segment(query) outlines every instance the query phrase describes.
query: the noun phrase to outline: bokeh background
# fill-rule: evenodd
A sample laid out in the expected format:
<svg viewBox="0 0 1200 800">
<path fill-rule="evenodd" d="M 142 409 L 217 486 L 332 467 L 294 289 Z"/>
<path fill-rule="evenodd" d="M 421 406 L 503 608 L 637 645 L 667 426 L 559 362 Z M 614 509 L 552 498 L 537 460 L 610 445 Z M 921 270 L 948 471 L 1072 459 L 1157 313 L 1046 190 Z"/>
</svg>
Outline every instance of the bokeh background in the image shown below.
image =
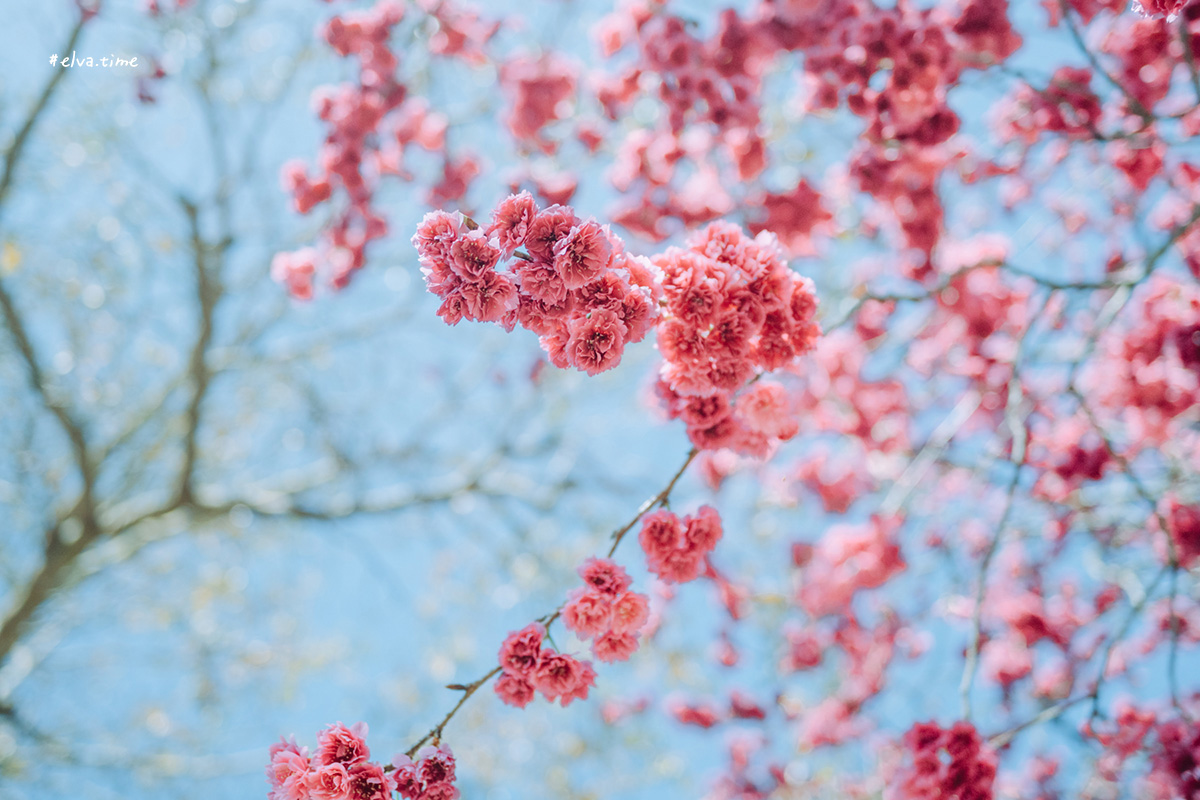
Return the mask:
<svg viewBox="0 0 1200 800">
<path fill-rule="evenodd" d="M 63 69 L 31 131 L 23 131 L 80 16 L 74 2 L 6 0 L 0 37 L 0 147 L 7 155 L 0 198 L 0 280 L 11 311 L 0 347 L 0 619 L 9 619 L 44 562 L 46 536 L 88 548 L 64 563 L 48 593 L 0 653 L 0 798 L 264 797 L 266 747 L 284 733 L 308 742 L 330 721 L 367 721 L 376 756 L 404 750 L 437 721 L 455 698 L 444 686 L 486 673 L 505 634 L 556 607 L 577 579 L 574 570 L 670 478 L 690 448 L 682 428 L 660 419 L 649 396 L 657 357 L 651 340 L 629 349 L 619 368 L 593 378 L 548 367 L 533 335 L 481 325 L 444 326 L 423 286 L 409 238 L 442 165 L 414 154 L 413 180 L 380 186 L 393 234 L 371 246 L 368 265 L 345 290 L 295 302 L 268 275 L 273 254 L 311 244 L 326 218 L 294 214 L 278 180 L 285 160 L 313 158 L 323 134 L 308 102 L 314 88 L 352 76 L 313 31 L 334 9 L 308 0 L 196 0 L 185 9 L 152 16 L 141 2 L 108 2 L 72 46 L 78 57 L 138 56 L 141 67 Z M 816 541 L 833 522 L 863 522 L 885 495 L 833 515 L 798 487 L 795 469 L 813 449 L 836 454 L 845 437 L 811 432 L 765 465 L 745 465 L 715 492 L 693 470 L 681 482 L 672 506 L 718 505 L 726 521 L 719 565 L 751 590 L 744 620 L 735 624 L 710 581 L 655 595 L 664 624 L 630 663 L 603 666 L 592 700 L 563 709 L 540 702 L 516 711 L 482 691 L 447 728 L 465 798 L 703 797 L 728 762 L 729 740 L 769 733 L 775 760 L 797 780 L 824 772 L 873 773 L 875 757 L 858 745 L 812 750 L 779 708 L 813 708 L 839 684 L 838 670 L 780 677 L 787 629 L 804 621 L 793 605 L 792 543 Z M 881 738 L 896 736 L 917 718 L 954 719 L 966 627 L 953 602 L 972 596 L 974 569 L 957 553 L 912 552 L 903 582 L 862 606 L 864 620 L 895 611 L 914 621 L 912 649 L 925 654 L 888 670 L 889 692 L 870 707 Z M 429 58 L 418 24 L 401 29 L 406 71 L 450 121 L 452 143 L 476 153 L 484 166 L 466 201 L 486 210 L 506 193 L 515 167 L 576 171 L 580 213 L 602 217 L 617 194 L 605 178 L 609 151 L 588 159 L 576 143 L 552 157 L 520 151 L 500 125 L 496 67 Z M 947 229 L 965 241 L 985 226 L 1008 237 L 1036 272 L 1050 252 L 1084 263 L 1101 251 L 1102 236 L 1069 236 L 1061 209 L 1111 187 L 1112 174 L 1085 164 L 1038 189 L 1061 200 L 1002 214 L 1000 197 L 948 188 Z M 803 176 L 825 178 L 840 229 L 852 231 L 864 220 L 836 169 L 861 125 L 844 113 L 811 121 L 789 97 L 792 65 L 780 64 L 768 86 L 771 148 L 779 156 L 763 184 L 781 190 Z M 586 65 L 600 60 L 590 31 L 609 4 L 533 0 L 487 4 L 486 14 L 522 19 L 497 33 L 498 53 L 553 43 Z M 793 263 L 817 282 L 827 326 L 849 311 L 866 262 L 888 282 L 889 244 L 847 233 L 821 241 L 820 254 Z M 874 353 L 867 372 L 920 386 L 926 411 L 905 421 L 915 442 L 926 441 L 961 402 L 962 380 L 926 381 L 900 363 L 915 316 L 898 315 L 895 347 Z M 679 724 L 669 711 L 677 699 L 724 698 L 736 688 L 774 709 L 766 722 L 708 730 Z M 912 542 L 922 541 L 922 518 L 951 530 L 997 515 L 1003 498 L 992 494 L 926 502 L 908 487 Z M 1112 568 L 1143 575 L 1159 556 L 1147 548 L 1116 557 L 1087 540 L 1059 562 L 1085 587 L 1110 578 Z M 1014 17 L 1027 39 L 1012 68 L 1046 72 L 1046 48 L 1063 47 L 1065 33 L 1038 33 L 1037 3 L 1015 2 Z M 955 90 L 965 135 L 988 138 L 987 113 L 1004 88 L 980 77 Z M 957 440 L 944 459 L 1001 471 L 984 428 Z M 1020 743 L 1030 753 L 1050 742 L 1067 761 L 1085 751 L 1069 717 Z M 1162 653 L 1138 666 L 1113 689 L 1147 697 L 1164 691 Z M 1002 705 L 998 688 L 980 688 L 984 723 L 1019 719 L 1038 707 Z M 103 535 L 90 533 L 70 515 L 85 487 L 95 495 Z M 1182 654 L 1184 688 L 1200 686 L 1194 648 Z M 643 591 L 652 584 L 632 547 L 623 559 Z M 712 3 L 673 3 L 708 26 Z M 1016 510 L 1028 531 L 1045 522 L 1036 508 Z M 904 460 L 876 465 L 880 475 L 904 475 Z M 722 646 L 735 644 L 738 665 L 721 664 Z M 636 252 L 662 247 L 627 237 Z M 1030 348 L 1057 364 L 1051 346 Z"/>
</svg>

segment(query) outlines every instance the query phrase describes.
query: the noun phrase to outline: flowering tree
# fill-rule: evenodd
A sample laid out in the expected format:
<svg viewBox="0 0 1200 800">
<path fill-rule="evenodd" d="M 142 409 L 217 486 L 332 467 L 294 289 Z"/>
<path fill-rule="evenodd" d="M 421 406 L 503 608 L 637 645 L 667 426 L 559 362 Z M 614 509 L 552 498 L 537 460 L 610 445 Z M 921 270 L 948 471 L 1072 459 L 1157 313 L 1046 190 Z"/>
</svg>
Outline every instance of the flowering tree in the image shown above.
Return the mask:
<svg viewBox="0 0 1200 800">
<path fill-rule="evenodd" d="M 705 578 L 715 583 L 733 621 L 718 658 L 731 668 L 742 658 L 735 641 L 746 627 L 778 642 L 756 694 L 690 698 L 670 709 L 680 723 L 706 728 L 739 721 L 729 769 L 709 792 L 714 797 L 806 796 L 830 783 L 855 796 L 972 798 L 1137 792 L 1156 797 L 1200 797 L 1197 661 L 1180 670 L 1200 632 L 1193 567 L 1200 559 L 1196 424 L 1200 387 L 1200 315 L 1197 178 L 1188 145 L 1200 129 L 1200 3 L 1053 2 L 1011 9 L 1004 0 L 885 6 L 862 0 L 752 3 L 741 9 L 681 8 L 663 0 L 632 0 L 588 26 L 597 55 L 580 64 L 575 42 L 545 41 L 539 54 L 505 47 L 500 31 L 520 22 L 433 0 L 408 8 L 392 1 L 332 17 L 321 33 L 339 54 L 357 62 L 358 81 L 317 96 L 328 134 L 315 169 L 289 163 L 284 177 L 299 212 L 342 201 L 317 247 L 276 257 L 276 274 L 297 297 L 311 297 L 316 276 L 339 288 L 370 263 L 371 241 L 388 236 L 388 212 L 373 199 L 415 145 L 438 154 L 443 168 L 413 242 L 439 317 L 531 330 L 555 367 L 597 374 L 618 367 L 625 348 L 653 333 L 661 361 L 652 405 L 684 427 L 691 447 L 678 474 L 615 533 L 604 559 L 580 567 L 586 588 L 503 642 L 498 665 L 467 685 L 447 716 L 397 761 L 394 785 L 376 768 L 291 744 L 272 751 L 272 796 L 453 796 L 410 760 L 488 680 L 505 704 L 584 699 L 605 671 L 545 643 L 558 620 L 603 663 L 635 657 L 639 639 L 673 623 L 668 604 L 653 619 L 620 562 L 644 564 L 661 587 Z M 682 520 L 668 508 L 673 487 L 693 462 L 716 496 L 734 475 L 754 475 L 770 503 L 811 510 L 793 546 L 787 620 L 747 618 L 773 586 L 754 568 L 733 580 L 719 571 L 721 530 L 747 534 L 709 506 Z M 418 88 L 392 40 L 413 29 L 434 56 L 494 70 L 501 88 L 478 115 L 510 134 L 511 193 L 478 222 L 470 212 L 481 162 L 451 141 L 457 126 Z M 783 760 L 793 746 L 856 755 L 870 767 L 832 777 Z M 954 688 L 897 713 L 885 698 L 921 671 Z M 608 207 L 570 201 L 605 180 L 617 195 Z M 641 553 L 616 555 L 624 536 L 640 523 Z M 824 674 L 823 693 L 807 695 L 797 674 Z M 328 771 L 350 776 L 345 791 L 323 784 Z"/>
<path fill-rule="evenodd" d="M 438 496 L 467 529 L 504 527 L 494 509 L 467 502 L 491 482 L 505 504 L 523 486 L 542 484 L 544 502 L 510 515 L 515 555 L 475 558 L 455 543 L 433 581 L 416 550 L 389 589 L 418 587 L 413 596 L 355 603 L 326 624 L 348 630 L 347 616 L 372 620 L 336 662 L 369 679 L 364 700 L 320 711 L 371 724 L 328 724 L 309 744 L 289 738 L 271 748 L 267 773 L 272 800 L 506 795 L 916 798 L 1200 798 L 1200 155 L 1200 2 L 1079 0 L 875 3 L 871 0 L 750 0 L 733 7 L 680 0 L 479 5 L 453 0 L 384 1 L 308 8 L 323 56 L 311 105 L 319 131 L 310 147 L 286 135 L 275 153 L 296 244 L 262 237 L 276 291 L 298 300 L 281 318 L 348 307 L 383 278 L 425 286 L 410 308 L 423 344 L 383 349 L 394 366 L 426 346 L 440 366 L 465 363 L 487 341 L 502 392 L 467 410 L 387 392 L 387 408 L 447 409 L 415 427 L 414 474 L 503 431 L 491 460 Z M 185 393 L 182 471 L 146 520 L 173 513 L 274 515 L 274 505 L 206 500 L 196 478 L 220 256 L 230 240 L 182 200 L 196 246 L 199 329 Z M 15 302 L 0 296 L 28 381 L 81 459 L 58 524 L 83 525 L 74 545 L 55 533 L 4 628 L 24 636 L 41 601 L 20 612 L 63 546 L 85 552 L 102 534 L 89 520 L 93 448 L 50 388 Z M 432 663 L 418 703 L 378 711 L 392 679 L 367 659 L 376 641 L 429 642 Z M 230 223 L 229 193 L 249 182 L 218 157 L 212 219 Z M 149 16 L 225 29 L 218 8 L 179 3 Z M 356 503 L 333 494 L 323 516 L 374 511 L 372 478 Z M 392 545 L 345 545 L 374 574 Z M 29 131 L 12 137 L 0 200 Z M 168 70 L 141 89 L 168 93 L 177 77 Z M 289 493 L 282 507 L 303 519 L 311 508 Z M 208 483 L 231 478 L 214 462 Z"/>
</svg>

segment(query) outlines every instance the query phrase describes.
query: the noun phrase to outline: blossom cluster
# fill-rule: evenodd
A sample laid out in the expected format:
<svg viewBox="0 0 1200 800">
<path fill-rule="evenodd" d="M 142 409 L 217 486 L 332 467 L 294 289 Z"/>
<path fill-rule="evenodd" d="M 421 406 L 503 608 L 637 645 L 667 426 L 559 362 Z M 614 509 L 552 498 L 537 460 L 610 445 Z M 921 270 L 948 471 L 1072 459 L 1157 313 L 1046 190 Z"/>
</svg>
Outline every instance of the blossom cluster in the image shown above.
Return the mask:
<svg viewBox="0 0 1200 800">
<path fill-rule="evenodd" d="M 645 515 L 639 537 L 639 542 L 646 555 L 649 570 L 668 583 L 684 583 L 693 580 L 700 575 L 707 556 L 722 536 L 722 525 L 718 511 L 706 505 L 701 507 L 695 516 L 685 516 L 682 520 L 672 512 L 665 509 Z"/>
<path fill-rule="evenodd" d="M 428 745 L 418 750 L 416 761 L 406 755 L 398 755 L 392 760 L 395 771 L 392 777 L 397 791 L 406 800 L 454 800 L 459 797 L 459 791 L 454 787 L 455 773 L 455 759 L 448 745 L 441 743 L 436 746 Z"/>
<path fill-rule="evenodd" d="M 896 539 L 902 521 L 900 517 L 873 516 L 868 522 L 859 525 L 843 524 L 830 527 L 811 550 L 794 554 L 796 563 L 803 571 L 803 579 L 796 595 L 797 604 L 814 617 L 848 610 L 856 593 L 860 590 L 878 588 L 907 566 Z"/>
<path fill-rule="evenodd" d="M 578 66 L 558 54 L 548 53 L 536 58 L 525 56 L 514 57 L 501 66 L 499 78 L 502 86 L 512 97 L 512 107 L 505 121 L 509 130 L 518 141 L 534 144 L 542 151 L 549 154 L 557 149 L 556 143 L 543 136 L 542 131 L 548 125 L 564 117 L 570 109 L 570 101 L 576 90 Z"/>
<path fill-rule="evenodd" d="M 1168 532 L 1173 542 L 1179 564 L 1184 568 L 1188 568 L 1200 561 L 1200 505 L 1185 505 L 1173 499 L 1168 503 Z"/>
<path fill-rule="evenodd" d="M 382 0 L 370 8 L 336 15 L 321 27 L 320 35 L 339 56 L 359 62 L 356 82 L 318 88 L 311 97 L 314 110 L 328 128 L 314 171 L 298 159 L 282 165 L 281 187 L 292 196 L 294 210 L 303 215 L 340 194 L 347 200 L 323 235 L 319 247 L 279 253 L 272 262 L 272 277 L 298 299 L 310 299 L 317 270 L 328 268 L 330 283 L 341 289 L 365 262 L 367 244 L 388 234 L 387 220 L 375 202 L 376 187 L 384 175 L 412 179 L 405 166 L 406 151 L 414 146 L 444 157 L 443 180 L 429 190 L 429 200 L 452 201 L 461 197 L 474 163 L 468 159 L 452 160 L 446 150 L 447 117 L 432 108 L 426 100 L 411 94 L 397 74 L 401 62 L 389 43 L 392 32 L 405 18 L 405 5 L 393 0 Z M 454 30 L 448 4 L 419 4 L 443 25 L 437 40 Z M 488 38 L 493 31 L 476 31 L 471 40 Z M 460 55 L 452 48 L 444 54 Z"/>
<path fill-rule="evenodd" d="M 922 9 L 910 4 L 882 7 L 857 0 L 825 0 L 806 4 L 754 3 L 742 11 L 722 10 L 708 39 L 697 38 L 685 17 L 672 13 L 661 0 L 627 0 L 598 26 L 598 37 L 607 56 L 636 48 L 634 59 L 598 85 L 597 98 L 612 121 L 624 120 L 629 108 L 655 94 L 661 109 L 650 129 L 624 130 L 612 182 L 626 198 L 612 219 L 656 241 L 666 236 L 665 218 L 676 217 L 686 226 L 702 223 L 738 207 L 749 209 L 750 218 L 786 210 L 771 226 L 795 253 L 806 250 L 813 225 L 821 219 L 805 183 L 781 195 L 752 190 L 737 198 L 738 188 L 765 171 L 773 153 L 759 131 L 764 80 L 771 64 L 784 52 L 802 53 L 804 105 L 812 112 L 842 105 L 863 120 L 862 144 L 850 158 L 850 177 L 890 211 L 906 245 L 922 253 L 926 270 L 943 231 L 943 210 L 937 187 L 939 177 L 962 153 L 947 144 L 961 126 L 947 93 L 967 69 L 985 69 L 1010 57 L 1023 41 L 1009 20 L 1007 0 L 970 0 L 953 8 Z"/>
<path fill-rule="evenodd" d="M 1159 747 L 1151 757 L 1152 771 L 1151 780 L 1160 784 L 1167 790 L 1164 794 L 1189 800 L 1200 797 L 1200 724 L 1194 721 L 1188 722 L 1176 719 L 1160 724 L 1157 729 Z"/>
<path fill-rule="evenodd" d="M 499 656 L 502 673 L 494 684 L 495 693 L 507 704 L 523 708 L 533 699 L 536 689 L 550 702 L 558 700 L 564 708 L 576 699 L 587 699 L 589 688 L 595 685 L 595 672 L 589 661 L 581 661 L 541 644 L 547 632 L 543 624 L 535 622 L 518 631 L 511 633 L 502 645 Z"/>
<path fill-rule="evenodd" d="M 594 220 L 581 220 L 570 207 L 554 205 L 541 210 L 527 191 L 507 197 L 493 212 L 491 223 L 485 229 L 459 214 L 436 210 L 426 215 L 413 238 L 428 288 L 443 301 L 437 313 L 451 326 L 462 320 L 497 322 L 510 331 L 518 324 L 535 333 L 553 363 L 561 368 L 570 366 L 593 375 L 618 365 L 626 344 L 641 341 L 656 321 L 657 284 L 648 261 L 625 253 L 621 240 Z M 498 270 L 504 260 L 507 270 Z"/>
<path fill-rule="evenodd" d="M 306 747 L 299 746 L 294 739 L 284 740 L 271 747 L 267 775 L 271 785 L 269 800 L 390 800 L 396 784 L 381 765 L 369 761 L 370 751 L 365 741 L 367 726 L 362 722 L 348 728 L 339 722 L 328 727 L 318 735 L 317 753 L 310 756 Z M 448 790 L 420 796 L 420 800 L 454 800 L 459 794 L 447 783 Z M 453 760 L 450 756 L 450 782 L 453 778 Z M 412 800 L 417 800 L 417 795 L 404 795 Z"/>
<path fill-rule="evenodd" d="M 737 225 L 719 222 L 710 224 L 690 240 L 687 249 L 673 248 L 653 260 L 663 273 L 664 314 L 658 328 L 658 345 L 664 360 L 657 391 L 670 417 L 684 419 L 691 442 L 700 449 L 731 448 L 746 454 L 764 456 L 774 442 L 790 439 L 799 430 L 783 387 L 764 381 L 737 395 L 759 372 L 776 370 L 791 365 L 796 357 L 811 350 L 820 332 L 815 317 L 817 302 L 811 281 L 788 270 L 773 236 L 764 232 L 751 240 Z"/>
<path fill-rule="evenodd" d="M 633 582 L 624 569 L 610 560 L 591 558 L 578 570 L 585 583 L 585 588 L 575 590 L 561 612 L 565 626 L 583 639 L 594 638 L 591 651 L 601 661 L 608 663 L 627 660 L 636 650 L 640 633 L 649 616 L 648 598 L 643 594 L 628 590 Z"/>
<path fill-rule="evenodd" d="M 912 763 L 900 785 L 900 797 L 913 800 L 928 798 L 956 798 L 960 800 L 991 800 L 996 772 L 996 760 L 994 754 L 984 746 L 974 726 L 967 722 L 959 722 L 944 730 L 934 723 L 916 723 L 905 735 L 905 742 L 912 754 Z"/>
</svg>

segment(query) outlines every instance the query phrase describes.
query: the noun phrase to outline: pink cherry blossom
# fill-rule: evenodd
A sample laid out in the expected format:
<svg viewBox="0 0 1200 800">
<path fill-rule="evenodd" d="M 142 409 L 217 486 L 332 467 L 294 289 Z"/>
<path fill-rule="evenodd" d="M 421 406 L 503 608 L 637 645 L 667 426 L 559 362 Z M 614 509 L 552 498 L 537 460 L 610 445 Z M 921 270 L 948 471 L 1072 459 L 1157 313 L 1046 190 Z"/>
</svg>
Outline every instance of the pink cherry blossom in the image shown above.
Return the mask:
<svg viewBox="0 0 1200 800">
<path fill-rule="evenodd" d="M 531 679 L 540 665 L 542 652 L 541 644 L 546 632 L 545 627 L 539 623 L 532 623 L 522 629 L 509 635 L 500 649 L 499 662 L 505 672 L 515 677 Z"/>
<path fill-rule="evenodd" d="M 613 615 L 613 605 L 610 599 L 597 593 L 580 591 L 563 607 L 562 616 L 564 624 L 571 630 L 584 639 L 600 635 L 610 629 Z"/>
<path fill-rule="evenodd" d="M 335 762 L 320 766 L 308 773 L 306 781 L 308 794 L 315 800 L 342 800 L 349 796 L 351 784 L 350 770 L 345 763 Z"/>
<path fill-rule="evenodd" d="M 486 230 L 487 235 L 496 237 L 500 248 L 505 256 L 509 256 L 524 243 L 537 212 L 536 204 L 529 192 L 520 192 L 505 199 L 494 210 L 491 223 Z"/>
<path fill-rule="evenodd" d="M 615 631 L 610 631 L 596 638 L 592 647 L 593 654 L 601 661 L 608 663 L 628 660 L 638 647 L 638 640 L 635 634 L 629 633 L 619 633 Z"/>
<path fill-rule="evenodd" d="M 612 250 L 607 231 L 594 222 L 587 222 L 573 227 L 563 235 L 556 238 L 553 247 L 553 263 L 569 289 L 577 289 L 598 278 L 609 265 L 612 255 Z"/>
<path fill-rule="evenodd" d="M 578 573 L 586 585 L 599 594 L 609 597 L 615 597 L 626 591 L 632 583 L 632 580 L 623 568 L 610 559 L 604 558 L 589 558 L 578 568 Z"/>
<path fill-rule="evenodd" d="M 365 723 L 360 722 L 348 728 L 339 722 L 331 725 L 318 735 L 316 759 L 319 765 L 342 764 L 348 767 L 369 759 L 369 749 L 366 744 L 367 727 Z"/>
<path fill-rule="evenodd" d="M 617 598 L 613 605 L 611 630 L 615 633 L 622 634 L 626 633 L 633 634 L 639 633 L 649 617 L 649 609 L 648 598 L 643 594 L 630 591 L 624 593 Z"/>
<path fill-rule="evenodd" d="M 504 671 L 497 679 L 494 685 L 494 690 L 504 703 L 523 709 L 535 697 L 535 687 L 526 679 Z"/>
</svg>

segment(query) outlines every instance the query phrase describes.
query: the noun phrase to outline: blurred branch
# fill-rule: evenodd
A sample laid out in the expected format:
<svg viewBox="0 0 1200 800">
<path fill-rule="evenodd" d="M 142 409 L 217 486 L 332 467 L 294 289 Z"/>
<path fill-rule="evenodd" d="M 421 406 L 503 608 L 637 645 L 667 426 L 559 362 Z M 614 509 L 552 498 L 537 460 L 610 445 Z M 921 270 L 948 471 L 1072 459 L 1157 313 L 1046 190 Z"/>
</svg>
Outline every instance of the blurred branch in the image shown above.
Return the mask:
<svg viewBox="0 0 1200 800">
<path fill-rule="evenodd" d="M 219 279 L 208 263 L 209 249 L 200 232 L 198 208 L 184 197 L 178 199 L 187 217 L 191 241 L 199 316 L 198 329 L 191 352 L 187 372 L 191 393 L 185 414 L 184 459 L 180 472 L 177 492 L 180 504 L 189 504 L 193 498 L 193 482 L 198 456 L 197 441 L 201 419 L 201 410 L 212 376 L 207 363 L 208 350 L 213 336 L 213 320 L 216 307 L 221 295 Z"/>
<path fill-rule="evenodd" d="M 11 187 L 16 168 L 31 133 L 66 74 L 67 70 L 56 66 L 51 69 L 51 76 L 15 136 L 12 144 L 4 158 L 3 170 L 0 174 L 0 214 L 2 214 L 3 204 Z M 57 52 L 62 53 L 72 52 L 89 17 L 81 13 L 80 17 L 69 34 L 65 44 L 61 46 Z"/>
<path fill-rule="evenodd" d="M 45 531 L 42 565 L 19 595 L 20 599 L 0 624 L 0 664 L 5 660 L 35 612 L 59 583 L 66 568 L 100 533 L 95 511 L 95 472 L 82 426 L 73 416 L 62 399 L 56 396 L 46 381 L 25 324 L 8 289 L 0 278 L 0 306 L 7 331 L 14 342 L 27 371 L 30 384 L 46 409 L 55 417 L 68 438 L 82 484 L 80 497 L 69 514 Z M 66 69 L 55 68 L 13 140 L 13 144 L 5 155 L 0 181 L 0 214 L 13 182 L 15 173 L 31 133 L 48 106 L 65 75 Z M 88 17 L 81 14 L 60 52 L 68 52 L 74 49 Z"/>
<path fill-rule="evenodd" d="M 973 712 L 970 695 L 976 673 L 981 646 L 983 607 L 987 589 L 987 576 L 991 562 L 998 551 L 1004 534 L 1008 527 L 1015 504 L 1016 492 L 1027 455 L 1026 417 L 1020 411 L 1025 396 L 1021 384 L 1022 359 L 1034 327 L 1049 305 L 1054 292 L 1048 292 L 1037 311 L 1032 315 L 1019 340 L 1007 386 L 1005 417 L 1010 437 L 1012 473 L 1007 486 L 1004 510 L 996 528 L 996 532 L 982 558 L 978 570 L 977 587 L 972 618 L 972 636 L 960 685 L 960 698 L 963 718 L 969 721 Z"/>
<path fill-rule="evenodd" d="M 681 477 L 698 454 L 698 450 L 693 447 L 688 453 L 683 463 L 662 490 L 641 504 L 631 520 L 610 535 L 613 543 L 606 556 L 611 558 L 624 537 L 645 514 L 656 505 L 668 507 L 670 496 Z M 490 680 L 501 672 L 502 667 L 498 665 L 469 684 L 460 684 L 450 687 L 463 693 L 456 703 L 437 725 L 412 745 L 406 753 L 411 759 L 426 742 L 432 740 L 436 743 L 442 735 L 445 727 L 473 694 Z M 547 627 L 560 616 L 563 606 L 561 604 L 556 610 L 539 618 L 538 622 Z"/>
</svg>

